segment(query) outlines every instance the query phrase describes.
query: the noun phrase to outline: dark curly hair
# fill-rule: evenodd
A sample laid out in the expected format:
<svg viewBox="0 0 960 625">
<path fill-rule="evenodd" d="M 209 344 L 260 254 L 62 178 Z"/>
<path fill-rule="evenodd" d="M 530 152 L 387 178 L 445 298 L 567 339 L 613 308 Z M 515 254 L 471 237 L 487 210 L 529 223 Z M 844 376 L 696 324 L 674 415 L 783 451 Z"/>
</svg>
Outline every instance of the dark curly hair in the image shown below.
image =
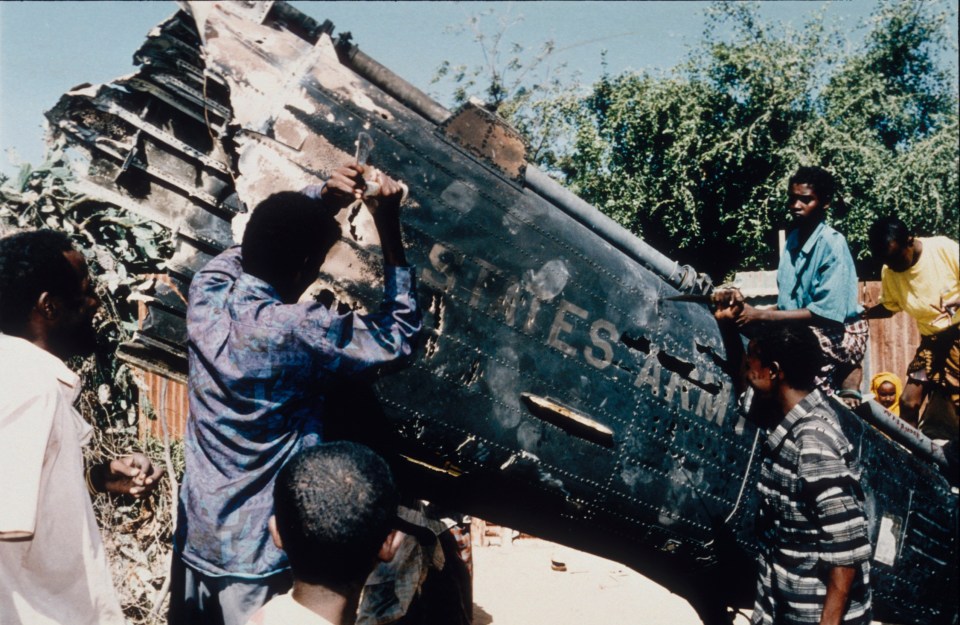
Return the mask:
<svg viewBox="0 0 960 625">
<path fill-rule="evenodd" d="M 244 271 L 276 286 L 284 284 L 303 267 L 305 259 L 314 258 L 327 252 L 340 237 L 340 227 L 335 218 L 335 212 L 322 201 L 297 192 L 287 192 L 273 194 L 258 204 L 254 209 L 245 230 L 242 242 L 242 262 Z"/>
<path fill-rule="evenodd" d="M 295 577 L 304 582 L 329 586 L 339 586 L 363 581 L 371 570 L 380 547 L 389 533 L 397 513 L 398 495 L 390 469 L 384 460 L 369 448 L 353 442 L 340 441 L 307 448 L 294 456 L 279 473 L 274 488 L 276 525 Z"/>
<path fill-rule="evenodd" d="M 32 230 L 18 232 L 0 238 L 0 332 L 16 336 L 23 336 L 30 313 L 43 292 L 66 297 L 77 297 L 80 293 L 76 272 L 63 254 L 75 250 L 66 234 L 50 230 Z"/>
<path fill-rule="evenodd" d="M 888 216 L 877 219 L 869 228 L 868 235 L 869 247 L 874 258 L 881 261 L 885 260 L 890 243 L 895 243 L 902 248 L 907 247 L 912 233 L 906 224 L 896 216 Z"/>
<path fill-rule="evenodd" d="M 788 323 L 768 323 L 759 329 L 751 341 L 751 350 L 764 366 L 777 362 L 784 375 L 785 381 L 793 388 L 803 390 L 814 390 L 816 377 L 820 374 L 824 361 L 823 351 L 816 336 L 807 325 Z"/>
<path fill-rule="evenodd" d="M 788 188 L 795 184 L 808 184 L 814 189 L 823 205 L 831 204 L 837 194 L 838 187 L 835 179 L 832 173 L 822 168 L 815 166 L 801 166 L 797 170 L 790 178 L 788 184 Z M 838 195 L 837 199 L 842 202 Z"/>
</svg>

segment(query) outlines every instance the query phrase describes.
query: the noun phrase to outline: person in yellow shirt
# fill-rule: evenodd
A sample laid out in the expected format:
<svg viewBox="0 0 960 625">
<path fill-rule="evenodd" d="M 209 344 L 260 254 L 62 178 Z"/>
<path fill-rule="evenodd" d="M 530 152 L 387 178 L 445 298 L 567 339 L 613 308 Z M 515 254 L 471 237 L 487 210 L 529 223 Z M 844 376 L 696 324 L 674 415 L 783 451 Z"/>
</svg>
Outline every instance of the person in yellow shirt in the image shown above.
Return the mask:
<svg viewBox="0 0 960 625">
<path fill-rule="evenodd" d="M 899 402 L 900 416 L 910 423 L 919 426 L 922 432 L 934 440 L 957 440 L 960 405 L 960 316 L 960 249 L 957 242 L 945 237 L 915 237 L 901 220 L 893 216 L 877 220 L 871 227 L 869 233 L 870 248 L 874 258 L 885 263 L 881 273 L 882 291 L 880 302 L 863 313 L 866 318 L 886 318 L 902 310 L 914 318 L 922 338 L 913 360 L 908 367 L 906 382 Z M 919 422 L 919 411 L 927 396 L 935 386 L 950 399 L 937 410 L 928 410 L 923 422 Z"/>
<path fill-rule="evenodd" d="M 899 406 L 899 401 L 902 390 L 902 383 L 899 377 L 892 373 L 888 372 L 881 372 L 872 377 L 871 384 L 871 390 L 877 402 L 892 413 L 898 416 L 900 415 Z"/>
</svg>

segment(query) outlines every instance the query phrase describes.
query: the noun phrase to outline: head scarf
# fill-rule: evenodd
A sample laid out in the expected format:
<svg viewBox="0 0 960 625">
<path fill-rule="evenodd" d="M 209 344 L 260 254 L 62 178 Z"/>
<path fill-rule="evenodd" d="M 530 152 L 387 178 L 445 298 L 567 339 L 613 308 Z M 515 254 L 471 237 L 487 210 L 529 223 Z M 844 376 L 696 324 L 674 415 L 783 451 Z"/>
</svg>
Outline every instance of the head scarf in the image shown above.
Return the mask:
<svg viewBox="0 0 960 625">
<path fill-rule="evenodd" d="M 871 381 L 871 391 L 876 399 L 879 387 L 885 382 L 890 382 L 895 387 L 894 404 L 888 409 L 899 417 L 899 401 L 902 390 L 902 384 L 900 378 L 894 374 L 889 372 L 882 372 L 875 375 Z"/>
</svg>

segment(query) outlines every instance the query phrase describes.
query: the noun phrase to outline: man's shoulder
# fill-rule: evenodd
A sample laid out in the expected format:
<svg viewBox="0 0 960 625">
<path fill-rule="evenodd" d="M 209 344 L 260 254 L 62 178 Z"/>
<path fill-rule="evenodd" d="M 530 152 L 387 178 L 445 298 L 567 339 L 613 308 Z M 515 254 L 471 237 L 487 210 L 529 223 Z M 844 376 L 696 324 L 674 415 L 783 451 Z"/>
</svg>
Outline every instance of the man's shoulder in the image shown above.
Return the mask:
<svg viewBox="0 0 960 625">
<path fill-rule="evenodd" d="M 845 439 L 840 424 L 839 413 L 831 401 L 822 391 L 815 389 L 803 399 L 794 414 L 790 428 L 793 439 L 825 432 L 835 439 Z"/>
<path fill-rule="evenodd" d="M 850 444 L 839 423 L 836 413 L 827 409 L 819 409 L 813 411 L 798 422 L 792 434 L 795 443 L 802 453 L 808 460 L 812 458 L 811 454 L 832 457 L 840 457 L 846 455 L 850 448 Z"/>
<path fill-rule="evenodd" d="M 818 406 L 798 421 L 794 429 L 799 435 L 807 434 L 813 432 L 826 431 L 833 435 L 841 437 L 844 436 L 840 427 L 837 413 L 824 404 Z"/>
<path fill-rule="evenodd" d="M 69 375 L 76 377 L 60 360 L 34 346 L 25 350 L 15 346 L 11 349 L 10 341 L 2 340 L 4 335 L 0 335 L 0 429 L 4 432 L 1 436 L 9 435 L 13 432 L 28 432 L 38 436 L 48 432 L 57 412 L 57 406 L 61 405 L 64 388 L 61 380 Z"/>
<path fill-rule="evenodd" d="M 195 333 L 197 325 L 205 329 L 212 323 L 219 323 L 223 320 L 220 314 L 226 308 L 228 300 L 235 289 L 236 285 L 243 275 L 239 246 L 233 246 L 216 256 L 200 269 L 192 279 L 189 290 L 187 317 L 187 327 L 189 335 Z"/>
<path fill-rule="evenodd" d="M 802 250 L 804 254 L 838 256 L 850 254 L 846 238 L 839 232 L 822 221 L 805 241 L 801 243 L 799 228 L 793 228 L 788 232 L 785 242 L 785 248 L 795 254 Z M 782 265 L 784 257 L 781 257 Z"/>
<path fill-rule="evenodd" d="M 0 386 L 3 390 L 2 394 L 8 397 L 15 395 L 19 397 L 37 396 L 49 393 L 59 393 L 58 379 L 73 378 L 77 375 L 72 373 L 60 359 L 23 339 L 0 334 Z"/>
<path fill-rule="evenodd" d="M 241 246 L 232 246 L 223 251 L 205 264 L 196 274 L 191 282 L 190 289 L 190 298 L 192 303 L 194 296 L 200 292 L 220 283 L 234 281 L 242 275 Z"/>
<path fill-rule="evenodd" d="M 960 248 L 960 243 L 942 235 L 927 237 L 920 237 L 921 242 L 926 246 L 950 255 L 956 257 Z"/>
<path fill-rule="evenodd" d="M 843 234 L 827 224 L 823 224 L 823 228 L 820 234 L 820 240 L 824 246 L 829 248 L 834 253 L 844 253 L 849 255 L 849 248 L 848 243 Z"/>
<path fill-rule="evenodd" d="M 292 597 L 292 593 L 288 592 L 272 598 L 255 613 L 247 623 L 247 625 L 332 625 L 329 621 L 299 603 Z"/>
<path fill-rule="evenodd" d="M 883 302 L 892 304 L 897 301 L 901 301 L 907 296 L 903 293 L 909 290 L 909 285 L 911 281 L 910 275 L 908 271 L 902 272 L 897 272 L 893 270 L 888 266 L 884 265 L 881 270 L 881 285 L 884 289 L 883 294 Z"/>
<path fill-rule="evenodd" d="M 231 245 L 215 256 L 202 267 L 199 273 L 215 271 L 217 272 L 228 271 L 232 272 L 234 268 L 242 266 L 242 254 L 240 245 Z"/>
<path fill-rule="evenodd" d="M 192 310 L 214 308 L 219 311 L 230 303 L 241 306 L 249 302 L 258 306 L 264 302 L 282 304 L 281 299 L 273 287 L 261 279 L 243 270 L 240 246 L 234 246 L 223 252 L 210 261 L 196 274 L 190 286 L 188 318 Z"/>
</svg>

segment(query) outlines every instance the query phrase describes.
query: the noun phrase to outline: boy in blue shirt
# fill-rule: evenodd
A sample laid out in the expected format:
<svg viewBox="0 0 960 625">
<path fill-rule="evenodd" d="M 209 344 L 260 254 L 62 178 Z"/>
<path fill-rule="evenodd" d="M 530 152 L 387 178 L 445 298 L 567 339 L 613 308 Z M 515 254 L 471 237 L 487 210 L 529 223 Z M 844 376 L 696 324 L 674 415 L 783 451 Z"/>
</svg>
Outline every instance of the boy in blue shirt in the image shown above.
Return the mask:
<svg viewBox="0 0 960 625">
<path fill-rule="evenodd" d="M 844 237 L 825 223 L 826 211 L 836 195 L 836 183 L 831 173 L 819 167 L 800 167 L 789 180 L 787 206 L 793 217 L 793 227 L 788 235 L 777 273 L 778 299 L 776 309 L 760 309 L 747 304 L 739 294 L 732 290 L 718 290 L 714 296 L 718 319 L 732 319 L 743 331 L 760 322 L 779 323 L 799 323 L 810 326 L 823 349 L 826 361 L 817 380 L 818 386 L 825 391 L 859 403 L 859 385 L 862 375 L 860 364 L 865 353 L 868 336 L 868 323 L 861 318 L 862 308 L 858 302 L 857 277 L 852 257 Z"/>
</svg>

